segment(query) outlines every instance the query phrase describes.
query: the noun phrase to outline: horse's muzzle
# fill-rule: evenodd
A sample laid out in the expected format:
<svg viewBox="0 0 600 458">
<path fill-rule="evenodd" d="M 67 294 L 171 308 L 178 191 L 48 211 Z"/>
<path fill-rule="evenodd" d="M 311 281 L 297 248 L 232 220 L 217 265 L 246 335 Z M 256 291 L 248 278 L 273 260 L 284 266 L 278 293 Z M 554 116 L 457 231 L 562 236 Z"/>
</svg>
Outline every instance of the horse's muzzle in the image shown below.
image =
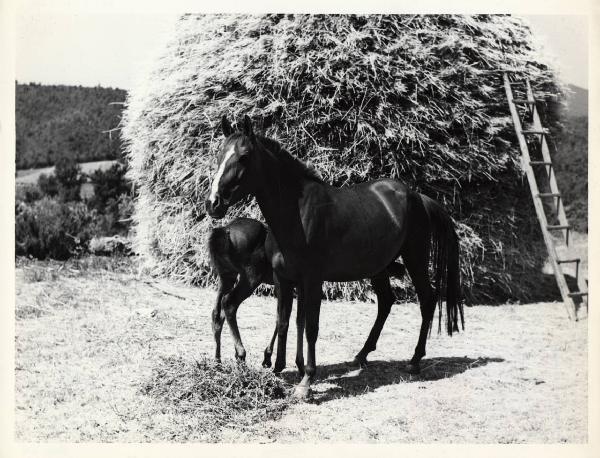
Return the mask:
<svg viewBox="0 0 600 458">
<path fill-rule="evenodd" d="M 227 211 L 228 207 L 219 197 L 216 197 L 212 203 L 208 198 L 205 202 L 205 209 L 207 214 L 211 217 L 215 219 L 220 219 L 224 217 Z"/>
</svg>

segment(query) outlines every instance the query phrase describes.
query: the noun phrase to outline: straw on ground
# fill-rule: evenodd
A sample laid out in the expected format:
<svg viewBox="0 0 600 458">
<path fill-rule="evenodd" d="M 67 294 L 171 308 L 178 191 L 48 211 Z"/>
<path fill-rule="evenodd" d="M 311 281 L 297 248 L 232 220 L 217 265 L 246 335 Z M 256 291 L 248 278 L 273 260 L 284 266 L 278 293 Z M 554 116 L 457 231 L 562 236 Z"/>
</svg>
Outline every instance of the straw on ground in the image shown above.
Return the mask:
<svg viewBox="0 0 600 458">
<path fill-rule="evenodd" d="M 432 334 L 421 377 L 408 376 L 402 369 L 412 351 L 420 319 L 417 304 L 395 304 L 368 369 L 357 372 L 345 366 L 364 342 L 377 308 L 373 303 L 326 302 L 323 307 L 319 342 L 321 371 L 312 403 L 294 404 L 276 412 L 273 420 L 260 414 L 250 426 L 247 420 L 260 411 L 247 410 L 238 418 L 200 409 L 173 401 L 173 397 L 197 393 L 198 373 L 192 367 L 214 351 L 209 317 L 215 294 L 212 290 L 172 285 L 167 288 L 185 299 L 169 295 L 145 283 L 136 268 L 123 264 L 107 269 L 107 261 L 91 259 L 67 263 L 19 261 L 17 269 L 16 326 L 16 438 L 23 441 L 246 441 L 267 442 L 328 441 L 471 442 L 585 442 L 587 427 L 587 321 L 569 322 L 560 303 L 546 303 L 467 308 L 468 329 L 454 337 Z M 251 368 L 259 365 L 274 322 L 275 304 L 271 297 L 251 297 L 241 307 L 238 316 Z M 292 344 L 283 380 L 296 382 Z M 224 357 L 233 356 L 233 343 L 225 331 L 223 338 Z M 277 406 L 282 400 L 259 396 L 259 405 Z M 163 383 L 180 373 L 173 390 Z M 295 342 L 295 330 L 290 329 L 290 341 Z"/>
</svg>

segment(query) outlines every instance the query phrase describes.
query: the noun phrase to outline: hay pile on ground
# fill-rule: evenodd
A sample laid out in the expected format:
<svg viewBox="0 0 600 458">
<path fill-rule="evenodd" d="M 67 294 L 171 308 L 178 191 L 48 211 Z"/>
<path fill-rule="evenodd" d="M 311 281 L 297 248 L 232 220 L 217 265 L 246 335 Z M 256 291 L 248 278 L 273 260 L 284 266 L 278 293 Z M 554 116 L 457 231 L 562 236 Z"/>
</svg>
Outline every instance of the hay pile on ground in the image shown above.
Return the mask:
<svg viewBox="0 0 600 458">
<path fill-rule="evenodd" d="M 541 279 L 544 250 L 531 199 L 520 166 L 520 156 L 505 98 L 500 70 L 514 70 L 531 78 L 537 97 L 549 99 L 559 91 L 548 67 L 540 61 L 529 29 L 520 19 L 498 15 L 456 16 L 449 15 L 423 16 L 224 15 L 210 16 L 187 15 L 178 22 L 176 33 L 144 83 L 130 92 L 124 117 L 123 134 L 139 196 L 134 214 L 138 249 L 155 273 L 203 285 L 211 282 L 205 243 L 212 221 L 204 215 L 203 202 L 222 137 L 217 124 L 223 114 L 235 120 L 248 113 L 266 135 L 275 138 L 300 159 L 310 160 L 327 181 L 340 186 L 382 176 L 400 177 L 414 188 L 442 202 L 459 223 L 467 293 L 475 301 L 538 300 L 548 292 Z M 352 299 L 365 297 L 365 283 L 327 285 L 328 293 Z M 257 205 L 240 205 L 229 216 L 243 215 L 261 218 Z M 553 121 L 553 103 L 549 103 L 549 121 Z"/>
<path fill-rule="evenodd" d="M 178 357 L 161 357 L 149 380 L 142 389 L 142 393 L 158 400 L 172 414 L 183 414 L 192 415 L 206 434 L 217 433 L 226 424 L 234 424 L 241 429 L 250 428 L 258 422 L 278 418 L 292 400 L 287 394 L 289 387 L 283 380 L 267 370 L 257 369 L 230 361 L 218 363 L 211 358 L 203 357 L 198 360 L 188 361 Z"/>
</svg>

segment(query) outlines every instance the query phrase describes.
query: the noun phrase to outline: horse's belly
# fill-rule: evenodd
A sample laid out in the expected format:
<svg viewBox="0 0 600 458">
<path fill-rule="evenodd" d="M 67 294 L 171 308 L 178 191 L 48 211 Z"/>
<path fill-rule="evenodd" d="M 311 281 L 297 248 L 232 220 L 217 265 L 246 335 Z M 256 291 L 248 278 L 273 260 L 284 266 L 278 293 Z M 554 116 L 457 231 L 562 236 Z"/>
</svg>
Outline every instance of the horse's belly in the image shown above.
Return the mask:
<svg viewBox="0 0 600 458">
<path fill-rule="evenodd" d="M 353 281 L 371 277 L 382 271 L 398 257 L 404 238 L 402 232 L 394 232 L 385 237 L 375 238 L 371 235 L 367 235 L 363 238 L 334 244 L 326 251 L 323 257 L 323 275 L 325 281 Z"/>
</svg>

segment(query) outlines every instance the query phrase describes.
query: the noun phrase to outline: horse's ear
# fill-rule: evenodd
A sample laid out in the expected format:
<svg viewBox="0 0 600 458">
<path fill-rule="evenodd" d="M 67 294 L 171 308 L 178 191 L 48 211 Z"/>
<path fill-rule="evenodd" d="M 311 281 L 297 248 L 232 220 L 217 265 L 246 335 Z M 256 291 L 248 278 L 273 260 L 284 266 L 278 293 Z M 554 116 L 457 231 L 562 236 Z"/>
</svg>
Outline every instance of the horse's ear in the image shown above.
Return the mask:
<svg viewBox="0 0 600 458">
<path fill-rule="evenodd" d="M 252 123 L 248 115 L 244 115 L 243 126 L 243 134 L 253 139 L 254 135 L 252 124 Z"/>
<path fill-rule="evenodd" d="M 233 132 L 232 126 L 226 116 L 224 115 L 221 120 L 221 126 L 223 133 L 224 137 L 229 137 Z"/>
</svg>

